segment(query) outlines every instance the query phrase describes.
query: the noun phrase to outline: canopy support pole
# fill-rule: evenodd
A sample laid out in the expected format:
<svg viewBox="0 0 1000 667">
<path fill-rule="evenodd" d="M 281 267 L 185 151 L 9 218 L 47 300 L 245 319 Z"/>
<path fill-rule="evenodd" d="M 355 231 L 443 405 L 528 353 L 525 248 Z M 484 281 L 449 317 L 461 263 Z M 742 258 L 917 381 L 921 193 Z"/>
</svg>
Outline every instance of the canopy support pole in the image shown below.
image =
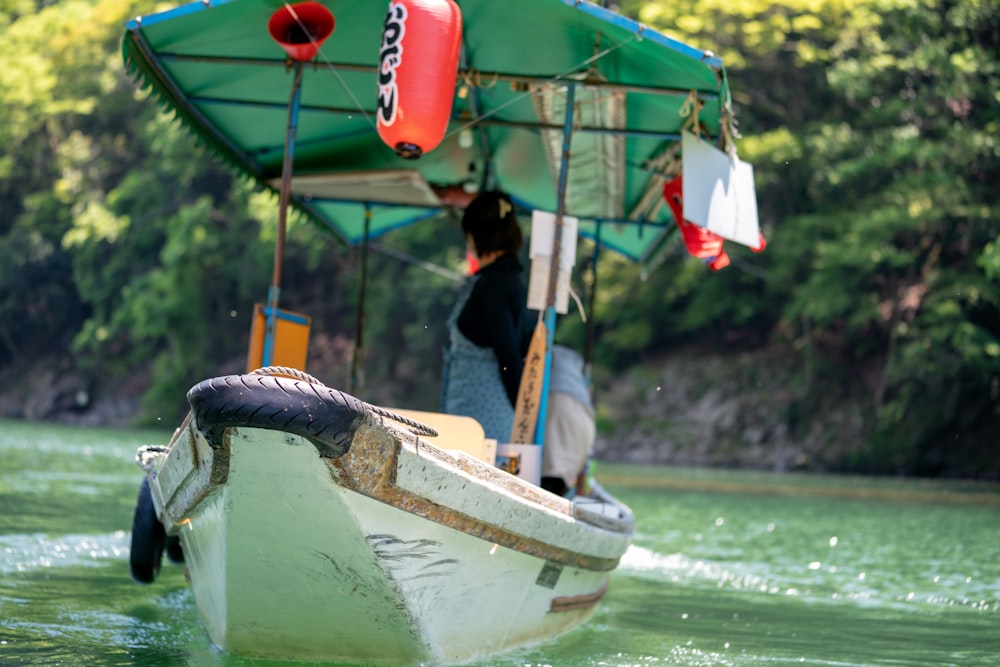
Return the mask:
<svg viewBox="0 0 1000 667">
<path fill-rule="evenodd" d="M 266 312 L 266 327 L 262 358 L 262 366 L 272 366 L 275 352 L 283 258 L 287 223 L 287 212 L 290 195 L 295 138 L 300 106 L 303 62 L 296 62 L 294 68 L 294 78 L 290 97 L 287 127 L 282 170 L 282 181 L 279 196 L 279 205 L 278 224 L 271 284 L 268 291 L 268 302 Z"/>
<path fill-rule="evenodd" d="M 591 260 L 591 274 L 592 278 L 588 298 L 587 314 L 588 312 L 586 340 L 584 354 L 585 370 L 589 378 L 592 361 L 596 323 L 595 313 L 596 303 L 596 296 L 598 285 L 598 262 L 600 254 L 601 232 L 602 226 L 600 220 L 596 224 L 593 253 Z"/>
<path fill-rule="evenodd" d="M 362 383 L 362 372 L 361 368 L 362 362 L 363 338 L 365 314 L 365 305 L 367 282 L 367 265 L 370 243 L 370 229 L 372 212 L 370 204 L 365 203 L 364 214 L 364 230 L 360 258 L 355 329 L 355 341 L 352 358 L 348 393 L 354 394 Z"/>
<path fill-rule="evenodd" d="M 556 295 L 562 250 L 561 236 L 563 232 L 568 174 L 575 105 L 576 85 L 572 82 L 567 82 L 565 116 L 563 131 L 562 153 L 557 193 L 557 207 L 554 224 L 554 234 L 544 317 L 546 332 L 546 342 L 543 383 L 536 425 L 535 441 L 540 447 L 544 447 L 544 436 L 545 432 L 552 352 L 556 319 Z"/>
</svg>

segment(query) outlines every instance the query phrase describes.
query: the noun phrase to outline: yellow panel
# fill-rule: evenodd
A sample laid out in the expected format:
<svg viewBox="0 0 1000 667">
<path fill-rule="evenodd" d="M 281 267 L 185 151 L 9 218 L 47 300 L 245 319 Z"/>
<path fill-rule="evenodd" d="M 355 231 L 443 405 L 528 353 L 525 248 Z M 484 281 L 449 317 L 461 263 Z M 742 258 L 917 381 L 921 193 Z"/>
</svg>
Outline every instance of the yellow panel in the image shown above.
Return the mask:
<svg viewBox="0 0 1000 667">
<path fill-rule="evenodd" d="M 436 437 L 420 436 L 443 449 L 463 451 L 492 465 L 495 463 L 497 445 L 495 440 L 486 439 L 483 428 L 478 421 L 470 417 L 433 412 L 394 408 L 386 408 L 390 411 L 432 427 L 440 433 Z"/>
<path fill-rule="evenodd" d="M 305 371 L 311 320 L 308 316 L 279 309 L 278 313 L 274 351 L 268 366 L 283 366 Z M 264 342 L 267 325 L 265 304 L 255 304 L 253 314 L 247 362 L 247 373 L 265 365 L 263 361 Z"/>
</svg>

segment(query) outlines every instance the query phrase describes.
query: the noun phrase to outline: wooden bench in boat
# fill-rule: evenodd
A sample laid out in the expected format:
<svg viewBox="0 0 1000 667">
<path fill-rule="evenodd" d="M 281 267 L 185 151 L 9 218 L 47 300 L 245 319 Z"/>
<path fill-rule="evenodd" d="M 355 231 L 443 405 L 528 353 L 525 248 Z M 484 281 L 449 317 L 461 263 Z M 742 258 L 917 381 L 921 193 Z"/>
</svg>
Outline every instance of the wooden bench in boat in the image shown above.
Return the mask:
<svg viewBox="0 0 1000 667">
<path fill-rule="evenodd" d="M 484 429 L 478 421 L 470 417 L 435 412 L 390 408 L 392 412 L 427 425 L 438 431 L 439 436 L 420 436 L 443 450 L 465 452 L 491 465 L 496 465 L 497 440 L 485 438 Z"/>
</svg>

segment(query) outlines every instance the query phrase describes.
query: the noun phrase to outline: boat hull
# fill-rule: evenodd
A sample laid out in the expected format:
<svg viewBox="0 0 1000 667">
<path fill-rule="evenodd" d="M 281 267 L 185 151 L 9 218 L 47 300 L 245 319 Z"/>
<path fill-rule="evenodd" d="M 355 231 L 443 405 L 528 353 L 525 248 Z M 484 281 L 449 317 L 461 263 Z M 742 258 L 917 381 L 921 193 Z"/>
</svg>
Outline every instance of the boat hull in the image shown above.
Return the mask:
<svg viewBox="0 0 1000 667">
<path fill-rule="evenodd" d="M 596 511 L 555 496 L 466 454 L 444 451 L 379 417 L 367 416 L 354 432 L 348 452 L 336 458 L 326 457 L 310 438 L 270 428 L 240 427 L 213 428 L 193 418 L 178 431 L 168 449 L 148 470 L 156 510 L 168 533 L 179 535 L 200 617 L 213 643 L 227 653 L 265 657 L 387 663 L 460 662 L 550 639 L 585 622 L 608 587 L 609 576 L 632 539 L 632 514 L 611 499 L 591 503 Z"/>
</svg>

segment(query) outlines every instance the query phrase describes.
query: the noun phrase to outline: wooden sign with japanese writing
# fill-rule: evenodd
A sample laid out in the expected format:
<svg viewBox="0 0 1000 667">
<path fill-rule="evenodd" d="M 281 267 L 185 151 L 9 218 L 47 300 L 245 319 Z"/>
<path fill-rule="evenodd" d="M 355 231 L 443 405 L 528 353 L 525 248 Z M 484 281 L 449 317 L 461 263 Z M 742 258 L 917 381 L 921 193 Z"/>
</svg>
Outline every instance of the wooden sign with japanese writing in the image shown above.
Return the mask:
<svg viewBox="0 0 1000 667">
<path fill-rule="evenodd" d="M 511 443 L 528 444 L 535 444 L 535 433 L 544 379 L 544 370 L 546 347 L 546 330 L 544 322 L 540 319 L 533 333 L 526 358 L 515 406 L 514 422 L 511 437 Z"/>
</svg>

